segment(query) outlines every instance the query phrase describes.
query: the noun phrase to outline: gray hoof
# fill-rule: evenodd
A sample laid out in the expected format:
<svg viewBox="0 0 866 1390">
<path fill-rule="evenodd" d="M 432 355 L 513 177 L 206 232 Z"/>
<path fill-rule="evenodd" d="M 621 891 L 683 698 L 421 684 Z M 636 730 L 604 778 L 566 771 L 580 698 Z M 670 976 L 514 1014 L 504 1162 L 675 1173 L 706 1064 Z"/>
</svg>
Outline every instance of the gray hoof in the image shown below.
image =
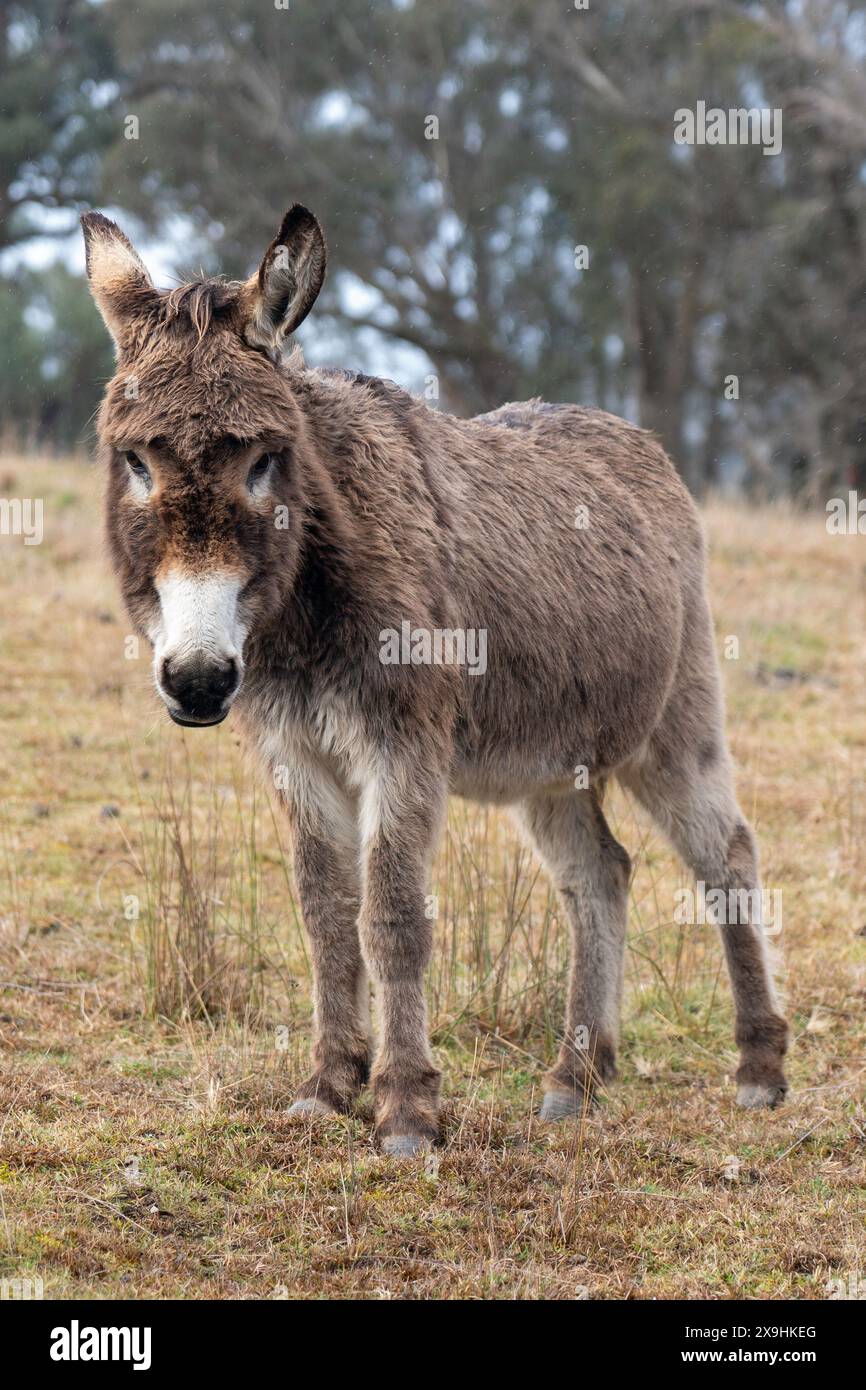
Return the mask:
<svg viewBox="0 0 866 1390">
<path fill-rule="evenodd" d="M 787 1084 L 783 1082 L 766 1084 L 754 1083 L 744 1083 L 739 1086 L 737 1092 L 737 1103 L 740 1107 L 749 1109 L 776 1108 L 783 1100 L 787 1092 Z"/>
<path fill-rule="evenodd" d="M 423 1136 L 409 1135 L 393 1135 L 385 1137 L 382 1141 L 383 1152 L 393 1157 L 413 1157 L 431 1152 L 431 1142 Z"/>
<path fill-rule="evenodd" d="M 585 1107 L 584 1096 L 578 1092 L 573 1093 L 567 1092 L 551 1091 L 544 1094 L 539 1114 L 540 1121 L 553 1122 L 568 1118 L 573 1118 L 583 1113 Z"/>
<path fill-rule="evenodd" d="M 288 1115 L 307 1118 L 315 1116 L 333 1116 L 336 1112 L 324 1102 L 316 1098 L 304 1098 L 295 1101 L 289 1108 Z"/>
</svg>

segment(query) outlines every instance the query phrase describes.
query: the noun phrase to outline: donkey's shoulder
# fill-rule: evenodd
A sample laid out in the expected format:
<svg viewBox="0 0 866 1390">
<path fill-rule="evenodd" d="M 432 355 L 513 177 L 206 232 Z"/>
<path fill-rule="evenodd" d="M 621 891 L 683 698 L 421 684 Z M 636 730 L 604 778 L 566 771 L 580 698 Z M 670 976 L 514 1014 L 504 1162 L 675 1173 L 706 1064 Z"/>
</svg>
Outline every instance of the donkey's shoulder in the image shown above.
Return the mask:
<svg viewBox="0 0 866 1390">
<path fill-rule="evenodd" d="M 334 367 L 318 367 L 310 374 L 319 385 L 324 385 L 356 401 L 384 406 L 388 410 L 402 416 L 422 405 L 421 401 L 389 378 L 374 376 L 356 370 Z"/>
</svg>

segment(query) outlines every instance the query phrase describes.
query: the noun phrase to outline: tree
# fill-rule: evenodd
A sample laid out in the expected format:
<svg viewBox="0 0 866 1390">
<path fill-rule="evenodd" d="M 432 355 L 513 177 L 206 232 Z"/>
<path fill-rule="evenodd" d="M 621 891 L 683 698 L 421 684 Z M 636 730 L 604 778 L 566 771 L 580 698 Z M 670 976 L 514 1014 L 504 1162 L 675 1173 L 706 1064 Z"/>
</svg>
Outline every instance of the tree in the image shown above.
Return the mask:
<svg viewBox="0 0 866 1390">
<path fill-rule="evenodd" d="M 673 114 L 701 94 L 709 106 L 752 105 L 755 92 L 790 94 L 803 79 L 801 58 L 745 4 L 622 3 L 575 12 L 555 0 L 440 0 L 436 7 L 396 5 L 385 0 L 301 0 L 282 11 L 241 0 L 210 8 L 164 0 L 141 9 L 115 9 L 133 139 L 117 139 L 106 165 L 106 190 L 154 223 L 176 212 L 208 230 L 204 243 L 179 247 L 188 268 L 195 255 L 247 274 L 290 197 L 310 203 L 326 224 L 334 272 L 323 308 L 345 332 L 368 328 L 421 349 L 433 363 L 448 404 L 467 412 L 537 393 L 633 411 L 662 438 L 696 490 L 717 471 L 722 448 L 743 432 L 746 409 L 726 406 L 724 377 L 739 370 L 750 401 L 791 384 L 778 378 L 782 326 L 772 334 L 772 352 L 756 350 L 754 327 L 786 319 L 784 294 L 764 295 L 751 282 L 752 267 L 772 252 L 767 282 L 796 278 L 795 299 L 808 293 L 801 249 L 781 233 L 791 200 L 815 198 L 816 189 L 754 147 L 675 148 Z"/>
<path fill-rule="evenodd" d="M 289 200 L 306 201 L 322 219 L 329 239 L 331 274 L 307 341 L 323 328 L 343 340 L 346 359 L 364 366 L 370 338 L 411 345 L 438 379 L 444 404 L 465 414 L 531 395 L 596 403 L 639 419 L 659 434 L 695 491 L 723 480 L 732 454 L 746 459 L 754 483 L 819 496 L 842 479 L 864 479 L 864 238 L 862 4 L 820 0 L 770 7 L 739 0 L 614 0 L 579 11 L 561 0 L 294 0 L 287 10 L 255 0 L 150 0 L 146 6 L 68 0 L 5 8 L 8 53 L 25 60 L 7 151 L 7 236 L 37 225 L 36 204 L 69 206 L 93 196 L 101 151 L 101 201 L 127 209 L 176 245 L 178 274 L 218 268 L 239 276 L 253 269 Z M 779 106 L 784 112 L 784 153 L 769 158 L 758 145 L 676 146 L 674 113 L 700 99 L 711 107 Z"/>
<path fill-rule="evenodd" d="M 5 349 L 0 360 L 0 430 L 39 446 L 76 447 L 89 440 L 93 412 L 104 384 L 113 372 L 113 352 L 83 279 L 59 264 L 45 270 L 20 273 L 7 287 L 7 291 L 0 299 L 0 331 Z"/>
<path fill-rule="evenodd" d="M 83 0 L 0 0 L 0 250 L 36 235 L 68 230 L 74 221 L 75 204 L 92 201 L 99 183 L 99 155 L 116 130 L 110 107 L 116 93 L 110 29 L 103 8 Z M 58 224 L 47 220 L 44 212 L 60 209 L 70 214 Z"/>
</svg>

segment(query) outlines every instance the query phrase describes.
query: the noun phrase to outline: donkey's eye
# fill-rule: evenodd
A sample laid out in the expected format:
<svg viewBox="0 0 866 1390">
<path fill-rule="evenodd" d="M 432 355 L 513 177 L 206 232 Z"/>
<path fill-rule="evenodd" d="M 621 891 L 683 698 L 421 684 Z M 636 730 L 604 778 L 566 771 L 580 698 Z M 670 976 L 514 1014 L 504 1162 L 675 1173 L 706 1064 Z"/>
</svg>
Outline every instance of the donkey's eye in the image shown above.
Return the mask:
<svg viewBox="0 0 866 1390">
<path fill-rule="evenodd" d="M 261 456 L 252 466 L 248 474 L 246 485 L 249 490 L 253 491 L 257 484 L 263 480 L 268 473 L 273 462 L 273 455 L 268 453 Z"/>
<path fill-rule="evenodd" d="M 134 451 L 125 451 L 125 460 L 131 472 L 137 477 L 143 480 L 148 486 L 152 486 L 152 480 L 148 468 Z"/>
</svg>

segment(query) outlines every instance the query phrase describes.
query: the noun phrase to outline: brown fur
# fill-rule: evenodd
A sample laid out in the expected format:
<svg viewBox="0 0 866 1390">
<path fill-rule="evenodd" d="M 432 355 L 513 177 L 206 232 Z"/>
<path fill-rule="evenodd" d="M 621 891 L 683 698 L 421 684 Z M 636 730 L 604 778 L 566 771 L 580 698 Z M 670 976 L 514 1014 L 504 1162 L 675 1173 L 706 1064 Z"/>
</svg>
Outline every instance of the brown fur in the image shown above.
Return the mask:
<svg viewBox="0 0 866 1390">
<path fill-rule="evenodd" d="M 281 361 L 279 345 L 310 307 L 324 272 L 324 243 L 312 214 L 292 209 L 254 278 L 242 285 L 204 280 L 164 295 L 152 287 L 126 238 L 95 213 L 85 218 L 90 283 L 119 349 L 99 418 L 111 553 L 130 615 L 148 635 L 161 623 L 157 585 L 168 575 L 229 575 L 240 588 L 244 672 L 234 709 L 268 776 L 285 767 L 283 796 L 292 823 L 296 876 L 317 969 L 315 1070 L 299 1094 L 336 1109 L 351 1106 L 372 1063 L 378 1134 L 398 1149 L 436 1136 L 438 1079 L 427 1041 L 423 984 L 433 928 L 424 911 L 426 876 L 449 791 L 515 806 L 555 879 L 574 937 L 574 965 L 563 1048 L 548 1081 L 549 1096 L 579 1100 L 614 1073 L 630 864 L 606 825 L 601 807 L 604 781 L 615 774 L 642 799 L 707 887 L 758 882 L 753 841 L 734 799 L 705 581 L 703 538 L 695 509 L 664 451 L 650 435 L 601 411 L 532 401 L 464 421 L 430 409 L 391 383 L 350 373 L 308 370 L 297 353 Z M 722 929 L 736 998 L 744 1103 L 774 1103 L 784 1091 L 781 1061 L 788 1033 L 775 1005 L 758 926 L 743 923 Z M 487 630 L 487 674 L 451 665 L 382 665 L 379 634 L 408 620 L 414 628 Z M 379 989 L 380 1038 L 374 1059 L 368 1045 L 365 966 Z M 131 491 L 124 449 L 146 458 L 153 486 L 146 501 Z M 250 494 L 247 469 L 262 449 L 275 457 L 265 497 Z M 589 789 L 574 790 L 578 768 L 588 769 Z M 279 506 L 288 508 L 285 530 L 273 524 Z M 588 508 L 588 527 L 574 525 L 578 507 Z M 573 1043 L 587 1029 L 589 1048 Z"/>
</svg>

